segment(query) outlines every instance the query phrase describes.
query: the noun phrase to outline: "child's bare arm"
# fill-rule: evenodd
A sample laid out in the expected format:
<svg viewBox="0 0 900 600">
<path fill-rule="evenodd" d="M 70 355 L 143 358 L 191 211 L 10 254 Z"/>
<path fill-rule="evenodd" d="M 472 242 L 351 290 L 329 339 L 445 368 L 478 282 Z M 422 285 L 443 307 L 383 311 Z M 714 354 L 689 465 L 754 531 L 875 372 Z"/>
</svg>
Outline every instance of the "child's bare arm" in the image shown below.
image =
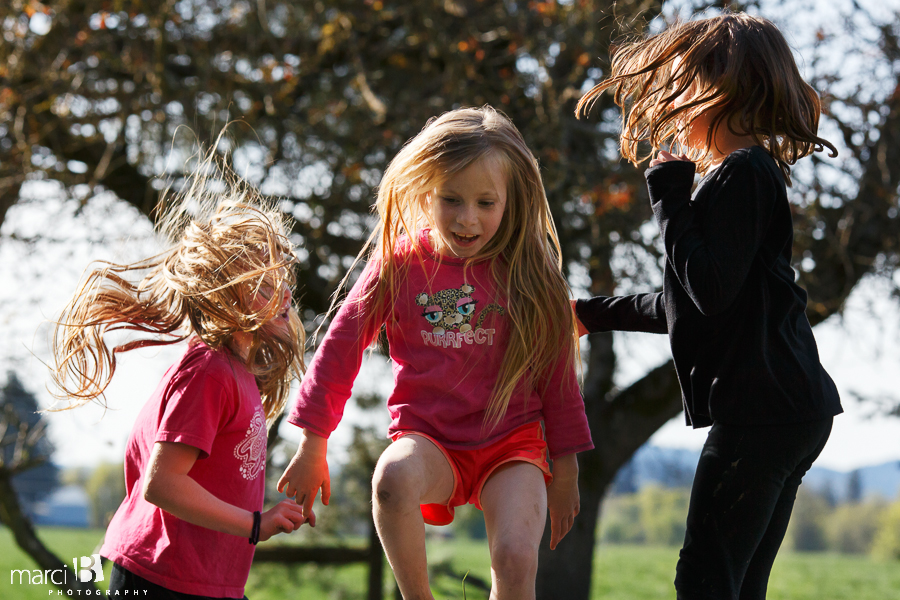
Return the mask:
<svg viewBox="0 0 900 600">
<path fill-rule="evenodd" d="M 578 317 L 576 312 L 575 319 L 575 324 L 578 336 L 581 337 L 590 333 L 589 331 Z M 572 307 L 573 312 L 576 311 L 576 301 L 575 299 L 570 299 L 570 303 Z"/>
<path fill-rule="evenodd" d="M 554 459 L 553 464 L 553 480 L 547 491 L 548 497 L 548 506 L 551 522 L 551 534 L 550 547 L 553 551 L 558 544 L 572 528 L 575 518 L 580 511 L 580 500 L 578 486 L 578 470 L 577 455 L 573 453 Z"/>
<path fill-rule="evenodd" d="M 304 515 L 311 525 L 315 525 L 315 516 L 313 510 L 313 503 L 320 489 L 322 493 L 322 504 L 328 505 L 330 498 L 330 477 L 326 458 L 327 448 L 327 438 L 322 437 L 304 428 L 303 438 L 295 455 L 279 480 L 277 486 L 278 491 L 283 492 L 289 497 L 294 497 L 297 503 L 302 505 Z"/>
<path fill-rule="evenodd" d="M 144 478 L 143 491 L 144 499 L 178 518 L 190 523 L 216 531 L 249 538 L 253 527 L 253 513 L 219 499 L 188 475 L 201 452 L 197 447 L 175 442 L 157 442 L 154 446 Z M 259 540 L 265 540 L 280 532 L 288 533 L 300 527 L 306 520 L 299 505 L 292 501 L 284 501 L 262 514 Z"/>
</svg>

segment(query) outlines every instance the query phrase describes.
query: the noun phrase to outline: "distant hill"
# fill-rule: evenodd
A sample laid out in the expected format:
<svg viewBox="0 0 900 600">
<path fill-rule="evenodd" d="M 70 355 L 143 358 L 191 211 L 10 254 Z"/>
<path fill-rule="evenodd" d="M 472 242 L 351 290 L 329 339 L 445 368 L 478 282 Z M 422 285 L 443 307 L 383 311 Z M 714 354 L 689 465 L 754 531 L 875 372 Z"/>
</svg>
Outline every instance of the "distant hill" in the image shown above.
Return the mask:
<svg viewBox="0 0 900 600">
<path fill-rule="evenodd" d="M 666 487 L 686 487 L 691 485 L 700 450 L 660 447 L 647 444 L 641 447 L 617 475 L 611 492 L 618 494 L 635 492 L 651 482 Z M 858 469 L 858 485 L 861 498 L 877 495 L 889 500 L 900 499 L 900 460 Z M 839 502 L 847 500 L 854 471 L 839 471 L 815 466 L 805 475 L 803 484 L 819 492 L 829 493 Z"/>
<path fill-rule="evenodd" d="M 900 499 L 900 460 L 858 469 L 862 498 L 878 495 L 888 500 Z M 830 489 L 838 501 L 846 501 L 853 471 L 843 472 L 814 466 L 804 479 L 804 484 L 818 491 L 826 491 Z"/>
<path fill-rule="evenodd" d="M 693 479 L 695 468 L 700 455 L 700 450 L 658 447 L 646 444 L 639 449 L 628 463 L 621 468 L 613 483 L 613 493 L 632 493 L 651 483 L 661 485 L 665 487 L 689 487 Z"/>
</svg>

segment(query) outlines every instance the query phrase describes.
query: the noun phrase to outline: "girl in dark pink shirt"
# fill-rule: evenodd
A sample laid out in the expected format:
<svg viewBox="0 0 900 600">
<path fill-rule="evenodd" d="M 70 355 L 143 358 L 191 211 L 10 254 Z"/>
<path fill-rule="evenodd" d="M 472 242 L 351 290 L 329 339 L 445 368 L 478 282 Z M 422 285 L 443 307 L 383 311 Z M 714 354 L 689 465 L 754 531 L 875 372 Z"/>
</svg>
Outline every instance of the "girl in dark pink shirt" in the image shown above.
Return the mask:
<svg viewBox="0 0 900 600">
<path fill-rule="evenodd" d="M 75 406 L 100 399 L 116 368 L 116 353 L 143 346 L 174 343 L 190 338 L 187 352 L 167 373 L 141 412 L 127 443 L 125 460 L 126 497 L 110 523 L 100 554 L 114 561 L 110 591 L 147 598 L 242 597 L 257 541 L 297 528 L 308 520 L 294 501 L 284 501 L 263 513 L 266 427 L 282 410 L 291 380 L 302 372 L 303 329 L 291 304 L 292 266 L 295 260 L 281 211 L 265 203 L 209 154 L 157 224 L 172 245 L 165 253 L 131 265 L 106 264 L 92 271 L 60 316 L 52 344 L 56 363 L 53 375 L 62 397 Z M 152 335 L 110 348 L 107 333 L 124 329 Z M 224 180 L 229 185 L 227 191 L 209 191 Z M 128 281 L 128 275 L 144 274 L 139 285 Z"/>
<path fill-rule="evenodd" d="M 377 202 L 380 223 L 361 254 L 369 263 L 336 314 L 304 380 L 288 421 L 305 429 L 301 445 L 278 485 L 302 505 L 307 516 L 320 489 L 326 505 L 330 494 L 326 452 L 327 439 L 340 420 L 365 350 L 384 326 L 390 346 L 395 385 L 389 399 L 391 445 L 379 459 L 373 482 L 373 508 L 376 526 L 404 598 L 431 598 L 426 565 L 424 523 L 447 524 L 453 520 L 453 507 L 471 502 L 484 511 L 492 560 L 493 598 L 533 599 L 539 544 L 550 508 L 552 549 L 571 527 L 579 506 L 576 453 L 593 447 L 575 374 L 574 316 L 568 302 L 568 288 L 562 276 L 559 245 L 535 159 L 510 121 L 491 108 L 455 110 L 431 121 L 391 162 L 380 185 Z M 555 460 L 551 476 L 547 456 Z"/>
</svg>

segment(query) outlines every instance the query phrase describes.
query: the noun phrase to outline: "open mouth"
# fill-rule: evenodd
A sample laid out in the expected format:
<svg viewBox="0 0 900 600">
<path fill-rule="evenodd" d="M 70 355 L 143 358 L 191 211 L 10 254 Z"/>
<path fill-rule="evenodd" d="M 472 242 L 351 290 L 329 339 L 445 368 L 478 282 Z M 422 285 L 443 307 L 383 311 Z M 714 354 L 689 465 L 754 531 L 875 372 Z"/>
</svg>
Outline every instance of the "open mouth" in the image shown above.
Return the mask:
<svg viewBox="0 0 900 600">
<path fill-rule="evenodd" d="M 452 233 L 453 237 L 455 241 L 459 244 L 464 246 L 469 245 L 475 242 L 480 235 L 474 234 L 468 234 Z"/>
</svg>

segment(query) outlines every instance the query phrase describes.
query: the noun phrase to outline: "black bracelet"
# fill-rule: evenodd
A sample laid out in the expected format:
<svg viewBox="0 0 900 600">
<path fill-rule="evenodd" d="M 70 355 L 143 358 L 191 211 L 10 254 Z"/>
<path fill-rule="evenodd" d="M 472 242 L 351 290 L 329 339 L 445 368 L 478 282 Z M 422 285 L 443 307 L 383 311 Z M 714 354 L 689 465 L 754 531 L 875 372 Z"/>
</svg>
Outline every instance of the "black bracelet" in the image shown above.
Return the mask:
<svg viewBox="0 0 900 600">
<path fill-rule="evenodd" d="M 249 543 L 255 545 L 259 542 L 261 519 L 261 515 L 260 511 L 254 511 L 253 516 L 253 524 L 251 532 L 251 535 L 249 539 Z"/>
</svg>

